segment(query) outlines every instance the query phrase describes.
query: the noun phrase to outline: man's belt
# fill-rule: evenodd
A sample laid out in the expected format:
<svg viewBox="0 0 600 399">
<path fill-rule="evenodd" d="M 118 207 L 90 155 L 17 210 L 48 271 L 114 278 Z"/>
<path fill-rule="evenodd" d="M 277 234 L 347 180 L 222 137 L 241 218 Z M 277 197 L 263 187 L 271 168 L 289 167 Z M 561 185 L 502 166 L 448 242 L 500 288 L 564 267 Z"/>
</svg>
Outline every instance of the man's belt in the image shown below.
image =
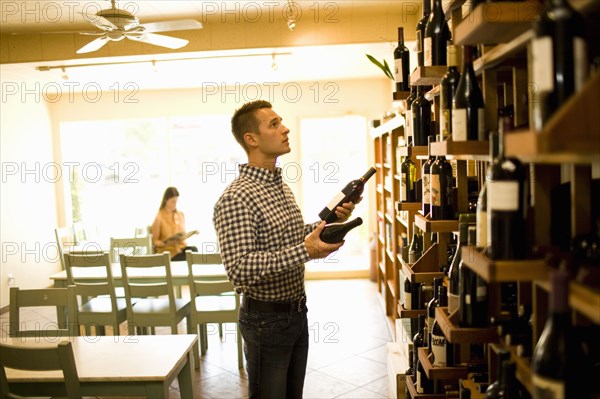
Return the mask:
<svg viewBox="0 0 600 399">
<path fill-rule="evenodd" d="M 306 307 L 306 296 L 303 295 L 300 299 L 287 302 L 274 302 L 257 300 L 246 295 L 244 295 L 242 301 L 242 307 L 247 310 L 251 311 L 268 312 L 284 312 L 288 313 L 293 312 L 302 312 Z"/>
</svg>

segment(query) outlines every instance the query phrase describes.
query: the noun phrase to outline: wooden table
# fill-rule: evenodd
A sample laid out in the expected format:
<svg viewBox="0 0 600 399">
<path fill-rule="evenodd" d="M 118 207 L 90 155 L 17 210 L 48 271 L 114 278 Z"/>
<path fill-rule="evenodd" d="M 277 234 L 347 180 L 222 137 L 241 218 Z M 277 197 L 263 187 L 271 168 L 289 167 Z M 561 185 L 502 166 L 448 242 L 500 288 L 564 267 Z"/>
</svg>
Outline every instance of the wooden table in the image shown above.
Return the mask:
<svg viewBox="0 0 600 399">
<path fill-rule="evenodd" d="M 3 343 L 21 346 L 44 346 L 55 344 L 61 340 L 71 340 L 83 396 L 145 396 L 149 398 L 169 398 L 169 386 L 177 378 L 182 399 L 187 398 L 191 399 L 197 397 L 194 386 L 194 371 L 193 346 L 197 339 L 196 335 L 156 335 L 152 336 L 86 336 L 56 339 L 52 338 L 2 338 Z M 16 384 L 16 392 L 21 395 L 31 395 L 43 385 L 43 389 L 53 390 L 63 382 L 62 372 L 40 372 L 6 369 L 9 382 Z"/>
</svg>

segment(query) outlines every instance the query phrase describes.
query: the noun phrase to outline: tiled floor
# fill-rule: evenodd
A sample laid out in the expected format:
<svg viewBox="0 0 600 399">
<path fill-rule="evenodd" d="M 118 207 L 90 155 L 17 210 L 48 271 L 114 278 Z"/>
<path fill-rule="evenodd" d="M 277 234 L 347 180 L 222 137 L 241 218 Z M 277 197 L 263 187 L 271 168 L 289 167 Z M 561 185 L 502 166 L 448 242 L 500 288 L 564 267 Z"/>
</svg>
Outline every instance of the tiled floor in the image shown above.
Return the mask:
<svg viewBox="0 0 600 399">
<path fill-rule="evenodd" d="M 367 398 L 372 399 L 388 397 L 388 384 L 386 363 L 387 349 L 386 343 L 391 341 L 386 319 L 379 301 L 375 283 L 362 279 L 344 280 L 310 280 L 306 282 L 311 340 L 304 394 L 305 399 L 348 398 Z M 222 343 L 215 328 L 209 330 L 209 349 L 200 361 L 200 370 L 196 372 L 196 381 L 200 398 L 213 399 L 224 399 L 247 398 L 246 370 L 237 368 L 237 348 L 235 344 L 235 325 L 226 325 Z M 46 319 L 53 316 L 43 312 L 32 311 L 25 317 L 30 321 Z M 175 383 L 171 390 L 170 398 L 175 399 L 181 398 Z M 0 322 L 4 330 L 8 321 L 8 313 L 0 316 Z M 165 330 L 158 333 L 169 333 Z"/>
</svg>

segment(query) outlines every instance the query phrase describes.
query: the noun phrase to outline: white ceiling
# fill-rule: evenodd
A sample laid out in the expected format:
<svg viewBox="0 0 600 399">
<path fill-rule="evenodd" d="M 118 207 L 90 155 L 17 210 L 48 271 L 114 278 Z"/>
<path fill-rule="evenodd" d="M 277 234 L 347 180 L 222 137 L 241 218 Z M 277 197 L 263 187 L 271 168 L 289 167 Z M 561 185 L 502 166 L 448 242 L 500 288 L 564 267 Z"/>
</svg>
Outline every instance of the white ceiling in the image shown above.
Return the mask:
<svg viewBox="0 0 600 399">
<path fill-rule="evenodd" d="M 137 90 L 154 89 L 204 87 L 208 88 L 229 85 L 246 85 L 265 82 L 325 81 L 330 80 L 382 77 L 383 73 L 366 59 L 365 54 L 371 54 L 380 59 L 385 58 L 391 63 L 395 42 L 294 47 L 267 49 L 208 51 L 192 53 L 130 57 L 117 57 L 53 62 L 0 65 L 3 80 L 26 81 L 52 85 L 70 83 L 76 91 L 87 84 L 99 85 L 105 89 L 126 85 Z M 58 31 L 90 30 L 90 26 L 80 12 L 94 13 L 110 7 L 109 1 L 60 1 L 38 0 L 14 1 L 0 0 L 1 20 L 1 33 L 30 33 Z M 204 23 L 216 18 L 233 18 L 236 14 L 249 19 L 259 5 L 263 13 L 273 12 L 275 3 L 282 7 L 287 1 L 184 1 L 180 0 L 162 1 L 117 1 L 117 7 L 130 11 L 143 22 L 150 22 L 183 18 L 194 18 Z M 322 11 L 327 4 L 356 12 L 384 10 L 391 6 L 398 7 L 398 1 L 358 1 L 345 0 L 334 2 L 319 2 Z M 299 2 L 305 13 L 315 1 Z M 47 71 L 37 71 L 38 67 L 52 67 Z M 229 11 L 233 14 L 218 14 L 223 11 Z M 83 64 L 88 66 L 71 67 Z"/>
</svg>

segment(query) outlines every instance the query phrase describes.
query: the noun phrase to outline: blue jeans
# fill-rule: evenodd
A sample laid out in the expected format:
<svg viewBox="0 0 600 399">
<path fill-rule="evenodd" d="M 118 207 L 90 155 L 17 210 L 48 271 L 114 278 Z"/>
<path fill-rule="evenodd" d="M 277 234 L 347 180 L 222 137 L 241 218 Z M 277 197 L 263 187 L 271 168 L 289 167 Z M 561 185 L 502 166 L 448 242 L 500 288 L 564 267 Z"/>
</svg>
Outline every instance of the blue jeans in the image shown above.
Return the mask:
<svg viewBox="0 0 600 399">
<path fill-rule="evenodd" d="M 309 339 L 307 317 L 307 308 L 299 312 L 294 310 L 287 312 L 268 312 L 250 311 L 242 307 L 239 313 L 239 324 L 244 341 L 244 352 L 246 357 L 250 399 L 302 399 L 307 362 Z"/>
</svg>

